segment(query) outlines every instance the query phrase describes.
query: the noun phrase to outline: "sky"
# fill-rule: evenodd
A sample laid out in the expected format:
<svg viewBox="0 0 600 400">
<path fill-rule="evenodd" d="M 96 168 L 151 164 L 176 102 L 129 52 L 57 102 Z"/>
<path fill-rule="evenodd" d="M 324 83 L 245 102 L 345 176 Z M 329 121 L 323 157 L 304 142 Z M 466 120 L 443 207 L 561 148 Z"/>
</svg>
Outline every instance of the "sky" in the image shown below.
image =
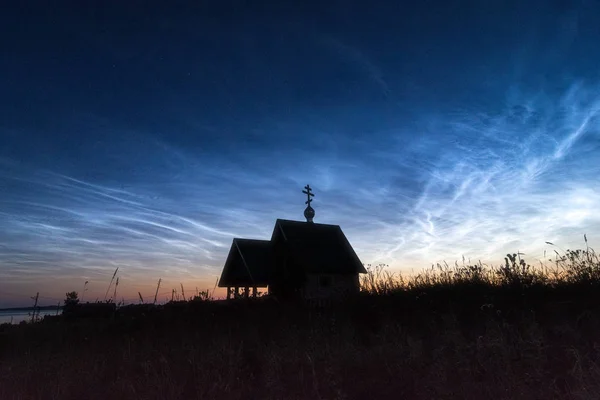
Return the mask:
<svg viewBox="0 0 600 400">
<path fill-rule="evenodd" d="M 276 218 L 303 220 L 306 183 L 314 189 L 315 222 L 340 225 L 364 264 L 386 263 L 392 271 L 415 272 L 443 260 L 500 263 L 507 252 L 522 252 L 532 264 L 554 249 L 546 240 L 564 249 L 585 248 L 584 233 L 593 248 L 600 240 L 600 1 L 426 1 L 414 2 L 380 1 L 195 2 L 98 2 L 47 4 L 40 2 L 13 2 L 0 13 L 0 237 L 0 307 L 29 305 L 38 291 L 42 304 L 56 304 L 72 289 L 88 300 L 103 299 L 116 267 L 120 281 L 117 298 L 137 302 L 139 292 L 148 300 L 154 296 L 158 279 L 162 279 L 159 302 L 183 285 L 187 293 L 214 288 L 234 236 L 269 240 Z"/>
</svg>

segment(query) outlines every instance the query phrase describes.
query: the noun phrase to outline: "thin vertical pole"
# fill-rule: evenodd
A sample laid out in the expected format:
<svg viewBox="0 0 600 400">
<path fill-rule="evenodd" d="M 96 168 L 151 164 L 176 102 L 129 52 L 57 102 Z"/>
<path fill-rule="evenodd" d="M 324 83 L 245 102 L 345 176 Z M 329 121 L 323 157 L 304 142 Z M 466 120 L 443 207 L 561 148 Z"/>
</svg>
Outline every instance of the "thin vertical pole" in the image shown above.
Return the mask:
<svg viewBox="0 0 600 400">
<path fill-rule="evenodd" d="M 159 278 L 156 291 L 154 299 L 153 304 L 156 304 L 158 292 L 160 287 L 161 282 L 161 278 Z"/>
<path fill-rule="evenodd" d="M 31 298 L 35 300 L 34 304 L 32 316 L 32 322 L 35 322 L 36 320 L 36 313 L 39 296 L 39 292 L 37 292 L 35 297 L 33 297 Z"/>
<path fill-rule="evenodd" d="M 252 290 L 252 297 L 255 298 L 257 297 L 257 288 L 255 285 Z"/>
</svg>

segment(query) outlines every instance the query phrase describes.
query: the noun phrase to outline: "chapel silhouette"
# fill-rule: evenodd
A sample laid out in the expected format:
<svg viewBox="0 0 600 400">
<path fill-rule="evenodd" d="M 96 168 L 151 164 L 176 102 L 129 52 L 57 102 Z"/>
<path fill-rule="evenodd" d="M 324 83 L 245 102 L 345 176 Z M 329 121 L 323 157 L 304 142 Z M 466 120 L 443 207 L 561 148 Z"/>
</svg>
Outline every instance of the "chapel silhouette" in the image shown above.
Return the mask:
<svg viewBox="0 0 600 400">
<path fill-rule="evenodd" d="M 280 298 L 315 298 L 330 297 L 359 292 L 359 274 L 367 272 L 339 225 L 314 223 L 315 210 L 311 206 L 313 194 L 310 186 L 306 185 L 303 192 L 307 197 L 304 214 L 306 221 L 298 221 L 277 219 L 270 240 L 234 238 L 217 286 L 227 288 L 227 298 L 236 297 L 249 297 L 252 287 L 252 297 L 256 296 L 257 288 L 268 288 L 268 294 Z"/>
</svg>

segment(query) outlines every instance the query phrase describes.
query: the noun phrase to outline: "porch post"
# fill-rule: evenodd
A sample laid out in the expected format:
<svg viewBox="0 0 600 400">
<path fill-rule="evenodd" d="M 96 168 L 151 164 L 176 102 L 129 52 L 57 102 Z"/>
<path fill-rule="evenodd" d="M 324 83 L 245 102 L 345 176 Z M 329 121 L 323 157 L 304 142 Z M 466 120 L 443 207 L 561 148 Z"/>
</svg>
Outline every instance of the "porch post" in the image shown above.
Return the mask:
<svg viewBox="0 0 600 400">
<path fill-rule="evenodd" d="M 231 288 L 229 285 L 227 288 L 227 300 L 230 300 L 231 298 Z"/>
<path fill-rule="evenodd" d="M 239 288 L 237 285 L 235 288 L 235 294 L 234 298 L 237 298 L 235 299 L 239 298 L 240 293 L 239 292 Z"/>
<path fill-rule="evenodd" d="M 244 297 L 247 298 L 249 297 L 249 288 L 247 285 L 244 289 Z"/>
<path fill-rule="evenodd" d="M 252 297 L 255 298 L 257 297 L 257 288 L 255 285 L 252 289 Z"/>
</svg>

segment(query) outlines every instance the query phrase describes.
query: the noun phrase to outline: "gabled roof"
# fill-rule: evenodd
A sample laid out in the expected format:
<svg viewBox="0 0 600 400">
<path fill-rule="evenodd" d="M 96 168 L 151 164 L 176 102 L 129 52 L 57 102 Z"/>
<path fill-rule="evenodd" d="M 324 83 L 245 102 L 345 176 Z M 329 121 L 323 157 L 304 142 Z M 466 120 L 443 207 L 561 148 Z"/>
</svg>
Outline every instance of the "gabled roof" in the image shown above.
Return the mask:
<svg viewBox="0 0 600 400">
<path fill-rule="evenodd" d="M 262 240 L 234 238 L 224 267 L 218 285 L 219 287 L 236 286 L 251 286 L 264 287 L 268 286 L 274 267 L 274 260 L 271 242 L 267 240 Z"/>
<path fill-rule="evenodd" d="M 273 234 L 273 239 L 278 229 L 291 255 L 303 268 L 305 272 L 341 274 L 348 273 L 366 273 L 366 270 L 341 229 L 339 225 L 332 225 L 277 219 Z"/>
</svg>

